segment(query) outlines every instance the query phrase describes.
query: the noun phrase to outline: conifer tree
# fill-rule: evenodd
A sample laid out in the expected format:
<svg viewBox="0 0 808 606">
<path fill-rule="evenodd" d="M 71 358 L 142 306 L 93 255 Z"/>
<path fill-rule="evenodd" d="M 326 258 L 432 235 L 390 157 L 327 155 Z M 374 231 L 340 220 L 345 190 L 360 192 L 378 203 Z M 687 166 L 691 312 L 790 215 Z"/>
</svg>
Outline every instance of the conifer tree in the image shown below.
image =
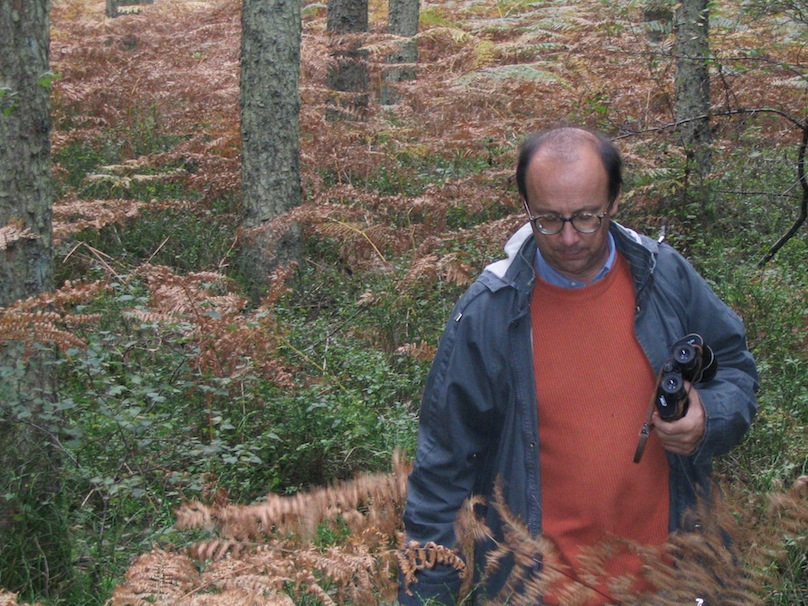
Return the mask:
<svg viewBox="0 0 808 606">
<path fill-rule="evenodd" d="M 329 0 L 327 16 L 327 30 L 339 43 L 335 45 L 332 55 L 333 62 L 327 76 L 329 88 L 339 93 L 348 93 L 337 100 L 336 105 L 348 111 L 360 111 L 368 107 L 369 72 L 367 51 L 363 50 L 357 40 L 349 35 L 367 32 L 369 27 L 368 0 Z M 333 117 L 339 116 L 341 112 L 335 111 Z M 339 38 L 349 33 L 343 40 Z"/>
<path fill-rule="evenodd" d="M 416 71 L 413 65 L 418 59 L 417 45 L 414 37 L 418 32 L 419 10 L 419 0 L 390 0 L 388 7 L 388 31 L 392 34 L 410 39 L 401 42 L 397 51 L 386 58 L 389 64 L 403 64 L 401 65 L 392 65 L 383 71 L 383 79 L 380 97 L 382 104 L 392 104 L 398 102 L 398 96 L 395 91 L 395 83 L 415 79 Z"/>
<path fill-rule="evenodd" d="M 49 68 L 49 2 L 45 0 L 0 3 L 0 253 L 0 307 L 51 290 L 53 283 L 51 214 L 53 187 L 50 163 Z M 0 342 L 0 431 L 4 445 L 0 452 L 0 587 L 43 594 L 52 593 L 68 569 L 69 552 L 58 505 L 60 465 L 54 446 L 56 430 L 52 407 L 56 395 L 51 351 L 28 348 L 16 341 Z"/>
<path fill-rule="evenodd" d="M 676 65 L 674 110 L 678 133 L 687 158 L 686 177 L 684 189 L 685 202 L 694 201 L 701 207 L 702 220 L 710 220 L 712 212 L 708 184 L 709 175 L 712 170 L 712 139 L 710 119 L 709 37 L 709 0 L 683 0 L 678 6 L 674 20 Z"/>
<path fill-rule="evenodd" d="M 260 294 L 266 287 L 268 277 L 274 269 L 296 259 L 299 254 L 301 228 L 295 223 L 273 221 L 302 202 L 299 162 L 299 92 L 301 17 L 299 0 L 244 0 L 242 11 L 241 73 L 240 90 L 242 147 L 243 231 L 241 269 L 252 285 L 254 294 Z"/>
</svg>

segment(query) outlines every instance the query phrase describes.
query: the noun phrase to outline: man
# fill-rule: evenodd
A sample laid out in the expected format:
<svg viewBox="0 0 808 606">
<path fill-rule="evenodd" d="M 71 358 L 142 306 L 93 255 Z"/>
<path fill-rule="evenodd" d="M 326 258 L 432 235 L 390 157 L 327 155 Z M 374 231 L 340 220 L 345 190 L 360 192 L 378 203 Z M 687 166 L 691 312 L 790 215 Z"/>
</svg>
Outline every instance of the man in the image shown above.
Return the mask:
<svg viewBox="0 0 808 606">
<path fill-rule="evenodd" d="M 622 182 L 620 153 L 606 137 L 584 129 L 564 127 L 533 135 L 521 148 L 515 177 L 528 221 L 506 244 L 507 259 L 489 265 L 455 306 L 433 363 L 422 402 L 419 439 L 404 517 L 408 540 L 455 547 L 454 523 L 460 506 L 470 495 L 483 495 L 490 503 L 494 484 L 499 482 L 506 505 L 533 534 L 551 538 L 573 579 L 582 567 L 581 550 L 615 536 L 648 546 L 663 543 L 670 531 L 682 527 L 685 513 L 708 486 L 712 459 L 733 447 L 746 431 L 756 411 L 757 374 L 741 322 L 675 250 L 611 221 L 617 210 Z M 647 417 L 659 370 L 669 358 L 672 344 L 689 333 L 698 333 L 715 353 L 719 369 L 713 380 L 689 388 L 687 413 L 679 420 L 664 422 L 655 411 L 651 434 L 639 464 L 633 461 L 640 428 Z M 402 604 L 454 604 L 460 581 L 449 565 L 420 570 L 416 582 L 399 590 Z M 501 520 L 490 505 L 483 514 L 495 536 L 476 550 L 477 567 L 501 537 Z M 484 579 L 476 594 L 492 599 L 502 588 L 509 571 L 507 564 Z M 606 571 L 614 576 L 639 572 L 639 562 L 629 554 L 617 554 Z M 551 590 L 544 594 L 544 604 L 559 603 Z M 591 605 L 609 601 L 595 592 Z"/>
</svg>

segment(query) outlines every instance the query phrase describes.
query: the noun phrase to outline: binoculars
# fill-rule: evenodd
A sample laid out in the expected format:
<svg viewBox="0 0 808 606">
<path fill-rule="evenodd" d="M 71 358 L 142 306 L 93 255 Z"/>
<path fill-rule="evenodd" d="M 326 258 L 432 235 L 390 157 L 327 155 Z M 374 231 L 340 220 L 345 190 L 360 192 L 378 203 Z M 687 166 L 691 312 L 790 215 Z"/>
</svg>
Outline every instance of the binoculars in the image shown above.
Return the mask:
<svg viewBox="0 0 808 606">
<path fill-rule="evenodd" d="M 655 401 L 658 414 L 664 421 L 673 421 L 682 417 L 687 413 L 688 403 L 688 391 L 685 386 L 685 381 L 692 383 L 708 382 L 715 376 L 718 366 L 714 353 L 704 342 L 700 335 L 694 333 L 684 337 L 676 342 L 671 349 L 669 358 L 663 366 L 656 392 Z"/>
</svg>

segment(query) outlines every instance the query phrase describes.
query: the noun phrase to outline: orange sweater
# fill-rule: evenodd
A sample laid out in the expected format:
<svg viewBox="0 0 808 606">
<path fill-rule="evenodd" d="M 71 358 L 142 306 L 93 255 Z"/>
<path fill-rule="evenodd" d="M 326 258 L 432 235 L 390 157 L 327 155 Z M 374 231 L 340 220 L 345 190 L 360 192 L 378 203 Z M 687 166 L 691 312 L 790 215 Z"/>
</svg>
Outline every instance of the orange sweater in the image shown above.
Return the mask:
<svg viewBox="0 0 808 606">
<path fill-rule="evenodd" d="M 654 432 L 649 440 L 641 464 L 633 464 L 634 451 L 655 385 L 655 376 L 635 336 L 633 328 L 635 303 L 632 279 L 627 262 L 618 254 L 614 268 L 600 281 L 581 289 L 564 289 L 536 279 L 531 305 L 535 371 L 539 418 L 542 530 L 560 549 L 563 562 L 574 570 L 582 568 L 578 558 L 582 547 L 597 545 L 612 535 L 650 546 L 664 542 L 668 534 L 669 496 L 669 471 L 664 451 Z M 640 571 L 639 558 L 625 552 L 612 558 L 603 579 L 598 584 L 601 591 L 608 591 L 607 579 Z M 606 599 L 594 597 L 587 604 L 602 604 Z M 555 600 L 551 592 L 544 598 L 549 605 Z"/>
</svg>

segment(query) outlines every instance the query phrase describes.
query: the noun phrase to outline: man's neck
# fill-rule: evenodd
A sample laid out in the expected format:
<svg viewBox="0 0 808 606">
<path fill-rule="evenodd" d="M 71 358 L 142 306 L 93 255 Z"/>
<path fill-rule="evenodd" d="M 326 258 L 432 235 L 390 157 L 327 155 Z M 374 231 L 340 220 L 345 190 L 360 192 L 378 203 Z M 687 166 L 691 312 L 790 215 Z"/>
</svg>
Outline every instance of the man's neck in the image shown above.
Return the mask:
<svg viewBox="0 0 808 606">
<path fill-rule="evenodd" d="M 541 279 L 553 285 L 568 288 L 580 288 L 594 283 L 603 278 L 611 269 L 614 263 L 616 252 L 616 247 L 613 235 L 609 232 L 608 237 L 608 254 L 603 265 L 591 280 L 587 282 L 579 279 L 567 276 L 559 272 L 546 261 L 538 249 L 536 253 L 535 268 L 538 275 Z"/>
</svg>

